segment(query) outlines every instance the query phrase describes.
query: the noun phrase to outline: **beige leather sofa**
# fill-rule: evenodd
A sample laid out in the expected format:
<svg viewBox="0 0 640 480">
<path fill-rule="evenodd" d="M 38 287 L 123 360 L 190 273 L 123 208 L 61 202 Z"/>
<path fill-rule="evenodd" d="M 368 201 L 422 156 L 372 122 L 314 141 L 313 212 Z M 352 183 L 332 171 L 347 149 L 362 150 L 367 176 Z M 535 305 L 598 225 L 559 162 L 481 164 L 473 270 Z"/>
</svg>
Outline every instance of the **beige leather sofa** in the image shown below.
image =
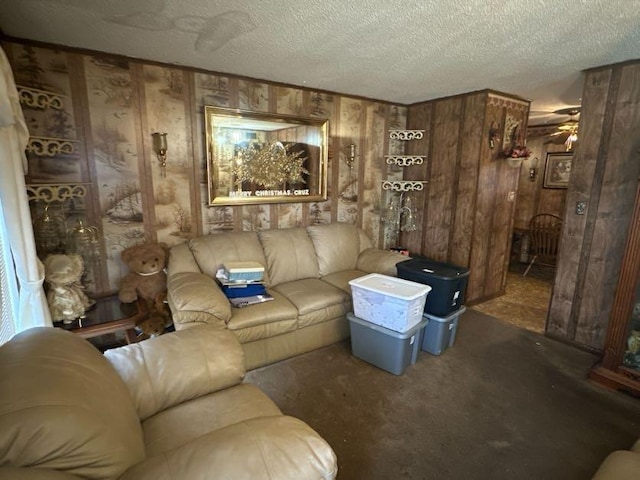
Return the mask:
<svg viewBox="0 0 640 480">
<path fill-rule="evenodd" d="M 349 281 L 369 273 L 396 275 L 396 262 L 407 260 L 406 256 L 372 247 L 372 242 L 361 229 L 345 222 L 296 228 L 265 230 L 257 232 L 233 232 L 216 234 L 192 239 L 171 249 L 168 268 L 168 300 L 176 330 L 203 323 L 225 326 L 236 334 L 244 348 L 247 369 L 252 369 L 337 342 L 349 336 L 349 326 L 345 315 L 353 309 Z M 265 266 L 265 280 L 269 292 L 276 300 L 241 308 L 233 308 L 214 279 L 217 271 L 224 263 L 234 261 L 255 261 Z"/>
<path fill-rule="evenodd" d="M 600 466 L 592 480 L 635 480 L 640 479 L 640 439 L 628 450 L 621 450 L 610 453 Z"/>
<path fill-rule="evenodd" d="M 336 458 L 330 446 L 306 424 L 297 419 L 283 415 L 274 403 L 256 387 L 241 382 L 244 374 L 243 353 L 235 334 L 208 324 L 195 328 L 172 333 L 137 344 L 107 351 L 104 356 L 87 341 L 63 329 L 40 327 L 21 333 L 0 348 L 0 478 L 10 480 L 64 480 L 91 479 L 156 480 L 225 479 L 233 480 L 286 479 L 333 479 L 336 475 Z"/>
</svg>

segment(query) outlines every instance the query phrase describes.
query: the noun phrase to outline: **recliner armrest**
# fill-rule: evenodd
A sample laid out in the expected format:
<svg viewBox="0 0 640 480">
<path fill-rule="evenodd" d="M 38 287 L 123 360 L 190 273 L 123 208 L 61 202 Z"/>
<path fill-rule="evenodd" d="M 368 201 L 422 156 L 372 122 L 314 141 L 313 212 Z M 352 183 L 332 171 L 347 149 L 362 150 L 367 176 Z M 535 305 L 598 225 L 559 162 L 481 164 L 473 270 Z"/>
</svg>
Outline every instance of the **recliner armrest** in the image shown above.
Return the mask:
<svg viewBox="0 0 640 480">
<path fill-rule="evenodd" d="M 179 331 L 185 324 L 193 322 L 204 323 L 220 323 L 224 325 L 231 319 L 231 306 L 228 300 L 214 279 L 203 273 L 187 272 L 170 275 L 167 280 L 167 298 L 174 324 Z"/>
<path fill-rule="evenodd" d="M 235 334 L 227 329 L 210 325 L 199 325 L 192 328 L 167 334 L 138 343 L 105 351 L 104 355 L 122 378 L 130 391 L 139 417 L 143 420 L 161 411 L 185 401 L 236 385 L 242 382 L 245 373 L 244 352 Z"/>
<path fill-rule="evenodd" d="M 592 478 L 592 480 L 634 480 L 640 477 L 640 454 L 634 451 L 618 450 L 608 455 Z"/>
<path fill-rule="evenodd" d="M 120 480 L 186 480 L 208 478 L 241 479 L 285 479 L 308 480 L 333 480 L 337 473 L 337 462 L 335 454 L 327 442 L 305 423 L 295 418 L 287 416 L 271 416 L 251 419 L 206 434 L 174 450 L 149 458 L 133 467 L 123 474 Z"/>
</svg>

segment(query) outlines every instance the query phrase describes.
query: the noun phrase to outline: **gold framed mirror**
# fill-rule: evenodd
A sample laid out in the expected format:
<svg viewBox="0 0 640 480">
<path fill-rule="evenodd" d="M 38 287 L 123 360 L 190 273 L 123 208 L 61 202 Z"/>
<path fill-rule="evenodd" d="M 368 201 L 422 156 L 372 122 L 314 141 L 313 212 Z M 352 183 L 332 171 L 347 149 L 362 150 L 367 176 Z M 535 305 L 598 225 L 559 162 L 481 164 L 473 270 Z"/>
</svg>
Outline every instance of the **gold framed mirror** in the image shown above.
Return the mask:
<svg viewBox="0 0 640 480">
<path fill-rule="evenodd" d="M 209 206 L 297 202 L 325 201 L 327 196 L 328 135 L 329 123 L 327 119 L 271 114 L 205 106 L 205 124 Z"/>
</svg>

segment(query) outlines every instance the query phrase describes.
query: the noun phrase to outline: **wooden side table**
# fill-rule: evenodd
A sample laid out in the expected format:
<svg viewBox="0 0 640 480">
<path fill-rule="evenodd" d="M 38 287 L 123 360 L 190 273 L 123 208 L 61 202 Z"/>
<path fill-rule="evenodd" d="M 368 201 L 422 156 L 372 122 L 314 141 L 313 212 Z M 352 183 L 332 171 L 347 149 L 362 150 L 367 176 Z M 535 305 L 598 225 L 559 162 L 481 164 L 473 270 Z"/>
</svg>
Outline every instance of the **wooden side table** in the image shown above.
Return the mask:
<svg viewBox="0 0 640 480">
<path fill-rule="evenodd" d="M 70 331 L 84 338 L 91 338 L 103 335 L 124 332 L 125 339 L 128 344 L 137 342 L 138 338 L 135 329 L 136 324 L 143 318 L 143 314 L 141 310 L 138 302 L 127 304 L 120 302 L 117 295 L 113 295 L 108 297 L 97 299 L 95 304 L 91 309 L 86 312 L 86 317 L 69 324 L 56 323 L 56 326 Z"/>
</svg>

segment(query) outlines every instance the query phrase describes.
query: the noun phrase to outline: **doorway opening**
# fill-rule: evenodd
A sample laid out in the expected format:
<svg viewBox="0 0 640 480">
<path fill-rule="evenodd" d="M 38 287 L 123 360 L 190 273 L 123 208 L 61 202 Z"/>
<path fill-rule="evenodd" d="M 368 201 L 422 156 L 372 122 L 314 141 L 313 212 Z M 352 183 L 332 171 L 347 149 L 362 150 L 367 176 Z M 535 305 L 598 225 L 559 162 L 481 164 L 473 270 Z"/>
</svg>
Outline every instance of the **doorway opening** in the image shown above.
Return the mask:
<svg viewBox="0 0 640 480">
<path fill-rule="evenodd" d="M 539 333 L 545 332 L 547 318 L 555 272 L 552 268 L 534 263 L 527 275 L 523 276 L 530 262 L 524 262 L 512 256 L 509 267 L 504 295 L 473 306 L 474 309 L 525 329 Z"/>
</svg>

